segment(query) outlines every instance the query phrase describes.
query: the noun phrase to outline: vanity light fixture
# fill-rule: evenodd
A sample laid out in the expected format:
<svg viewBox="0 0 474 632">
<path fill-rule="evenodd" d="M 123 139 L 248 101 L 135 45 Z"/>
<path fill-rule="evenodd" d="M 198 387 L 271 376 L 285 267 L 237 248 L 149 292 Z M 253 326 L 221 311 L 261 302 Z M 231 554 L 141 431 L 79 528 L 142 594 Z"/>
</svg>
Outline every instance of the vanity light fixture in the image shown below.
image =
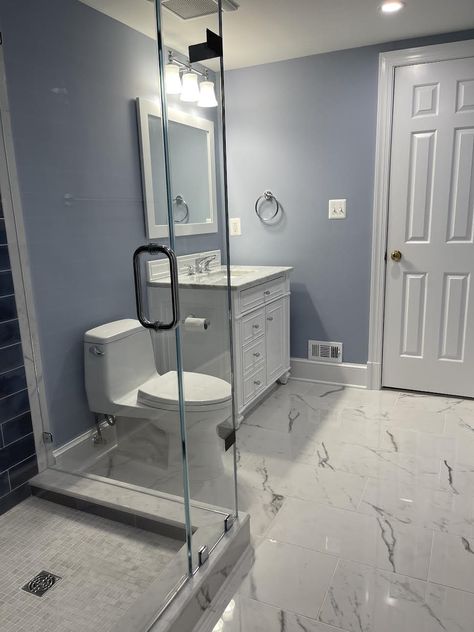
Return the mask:
<svg viewBox="0 0 474 632">
<path fill-rule="evenodd" d="M 395 13 L 399 11 L 405 7 L 405 2 L 398 0 L 386 0 L 380 7 L 382 12 L 386 14 L 390 14 Z"/>
<path fill-rule="evenodd" d="M 191 66 L 189 62 L 180 61 L 174 58 L 173 52 L 169 49 L 168 56 L 168 63 L 165 67 L 165 77 L 166 93 L 172 95 L 180 95 L 180 100 L 184 102 L 197 103 L 198 106 L 206 108 L 217 107 L 218 103 L 215 92 L 214 82 L 209 81 L 207 70 L 203 72 Z M 199 84 L 198 77 L 205 79 Z M 181 70 L 183 73 L 181 77 Z"/>
<path fill-rule="evenodd" d="M 200 87 L 200 95 L 198 103 L 198 106 L 207 108 L 212 107 L 216 107 L 218 104 L 215 93 L 214 86 L 214 82 L 206 80 L 201 82 Z"/>
<path fill-rule="evenodd" d="M 165 74 L 166 94 L 178 95 L 182 93 L 182 84 L 180 74 L 180 69 L 178 65 L 174 63 L 168 63 L 165 68 Z"/>
</svg>

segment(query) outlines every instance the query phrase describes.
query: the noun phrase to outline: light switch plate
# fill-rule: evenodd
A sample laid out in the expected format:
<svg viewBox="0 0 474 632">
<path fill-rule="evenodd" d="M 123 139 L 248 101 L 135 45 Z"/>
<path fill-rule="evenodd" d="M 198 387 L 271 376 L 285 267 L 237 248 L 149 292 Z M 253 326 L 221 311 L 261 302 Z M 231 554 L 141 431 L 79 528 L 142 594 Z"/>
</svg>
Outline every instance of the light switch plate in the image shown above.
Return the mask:
<svg viewBox="0 0 474 632">
<path fill-rule="evenodd" d="M 346 219 L 346 199 L 338 199 L 336 200 L 329 200 L 329 213 L 328 215 L 329 219 Z"/>
<path fill-rule="evenodd" d="M 230 235 L 233 236 L 237 236 L 241 235 L 241 222 L 240 218 L 230 218 L 229 222 Z"/>
</svg>

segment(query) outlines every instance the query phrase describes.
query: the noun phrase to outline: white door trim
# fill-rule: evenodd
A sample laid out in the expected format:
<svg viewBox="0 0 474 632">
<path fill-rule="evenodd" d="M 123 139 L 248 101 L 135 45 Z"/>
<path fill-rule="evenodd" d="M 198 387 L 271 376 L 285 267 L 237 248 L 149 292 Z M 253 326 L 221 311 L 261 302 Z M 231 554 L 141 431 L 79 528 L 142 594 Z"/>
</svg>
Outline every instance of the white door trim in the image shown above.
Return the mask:
<svg viewBox="0 0 474 632">
<path fill-rule="evenodd" d="M 382 362 L 385 288 L 385 257 L 387 237 L 391 138 L 395 71 L 397 67 L 457 59 L 474 56 L 474 40 L 458 42 L 408 49 L 380 54 L 379 59 L 378 98 L 375 167 L 372 245 L 370 299 L 369 342 L 367 372 L 367 389 L 378 389 L 382 388 Z"/>
<path fill-rule="evenodd" d="M 43 439 L 43 432 L 49 432 L 49 419 L 44 385 L 34 302 L 21 199 L 17 172 L 4 63 L 3 51 L 0 44 L 0 185 L 9 252 L 22 345 L 35 444 L 39 471 L 43 470 L 48 466 L 49 455 Z"/>
</svg>

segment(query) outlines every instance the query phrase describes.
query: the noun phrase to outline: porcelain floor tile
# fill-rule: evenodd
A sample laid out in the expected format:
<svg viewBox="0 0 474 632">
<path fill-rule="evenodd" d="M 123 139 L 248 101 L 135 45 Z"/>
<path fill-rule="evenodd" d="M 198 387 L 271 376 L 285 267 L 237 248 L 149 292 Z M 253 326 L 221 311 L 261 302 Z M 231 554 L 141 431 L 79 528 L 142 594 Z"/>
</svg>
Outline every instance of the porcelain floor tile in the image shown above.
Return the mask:
<svg viewBox="0 0 474 632">
<path fill-rule="evenodd" d="M 337 559 L 331 556 L 287 544 L 266 540 L 256 549 L 256 558 L 253 568 L 241 586 L 240 593 L 245 596 L 309 618 L 316 618 L 336 567 Z"/>
<path fill-rule="evenodd" d="M 467 537 L 437 532 L 434 537 L 431 565 L 429 577 L 430 581 L 467 591 L 474 593 L 474 537 L 470 538 Z"/>
<path fill-rule="evenodd" d="M 236 595 L 228 605 L 212 632 L 330 632 L 337 632 L 337 628 L 332 627 L 313 620 L 242 596 Z"/>
<path fill-rule="evenodd" d="M 472 632 L 474 617 L 474 601 L 471 594 L 399 575 L 378 570 L 359 564 L 348 562 L 340 562 L 320 613 L 320 621 L 354 632 Z"/>
<path fill-rule="evenodd" d="M 375 517 L 358 513 L 292 499 L 287 499 L 284 505 L 268 530 L 267 537 L 279 541 L 302 546 L 328 554 L 421 579 L 427 580 L 432 540 L 432 532 L 426 529 L 405 525 L 379 516 Z"/>
</svg>

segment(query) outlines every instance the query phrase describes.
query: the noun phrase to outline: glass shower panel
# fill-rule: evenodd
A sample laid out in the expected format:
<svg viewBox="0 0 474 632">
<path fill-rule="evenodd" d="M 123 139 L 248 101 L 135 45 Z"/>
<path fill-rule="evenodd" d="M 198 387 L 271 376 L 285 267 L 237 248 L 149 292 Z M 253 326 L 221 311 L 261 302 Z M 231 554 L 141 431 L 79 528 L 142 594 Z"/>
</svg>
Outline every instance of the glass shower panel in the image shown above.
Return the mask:
<svg viewBox="0 0 474 632">
<path fill-rule="evenodd" d="M 198 529 L 193 546 L 193 567 L 199 564 L 198 550 L 204 545 L 210 551 L 231 523 L 236 512 L 235 437 L 232 382 L 233 375 L 231 298 L 224 142 L 224 105 L 222 96 L 220 71 L 223 66 L 220 8 L 216 2 L 209 13 L 189 19 L 182 5 L 171 12 L 164 2 L 158 15 L 160 75 L 164 85 L 163 97 L 158 105 L 139 99 L 138 106 L 141 134 L 142 162 L 148 235 L 156 242 L 170 244 L 177 257 L 178 278 L 179 324 L 174 331 L 159 331 L 154 334 L 155 352 L 158 372 L 163 375 L 181 375 L 183 391 L 183 417 L 187 439 L 187 470 L 191 507 L 191 522 L 195 525 L 202 521 L 202 507 L 212 507 L 213 513 L 206 517 L 206 529 Z M 148 304 L 154 319 L 164 323 L 172 318 L 171 278 L 163 262 L 150 262 L 147 271 Z M 176 480 L 164 471 L 154 484 L 155 489 L 168 494 L 176 494 Z M 153 150 L 163 142 L 164 154 Z M 186 10 L 202 10 L 190 3 Z"/>
</svg>

